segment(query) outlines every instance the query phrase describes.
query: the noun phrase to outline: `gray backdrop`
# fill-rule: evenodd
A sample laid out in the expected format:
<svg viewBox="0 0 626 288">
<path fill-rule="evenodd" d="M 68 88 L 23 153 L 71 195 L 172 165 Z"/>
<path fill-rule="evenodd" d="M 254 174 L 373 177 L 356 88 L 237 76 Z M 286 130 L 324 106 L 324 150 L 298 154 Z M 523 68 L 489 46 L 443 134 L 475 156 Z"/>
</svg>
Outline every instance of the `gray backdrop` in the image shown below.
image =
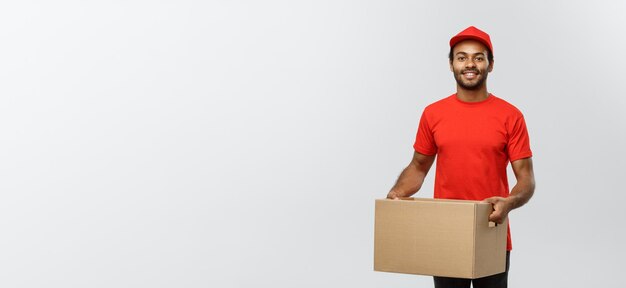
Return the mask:
<svg viewBox="0 0 626 288">
<path fill-rule="evenodd" d="M 494 44 L 495 68 L 489 79 L 489 91 L 521 108 L 526 117 L 534 156 L 537 190 L 530 204 L 510 214 L 514 245 L 509 287 L 617 287 L 625 255 L 623 200 L 626 95 L 624 91 L 626 3 L 619 1 L 524 1 L 516 4 L 509 1 L 166 1 L 4 1 L 0 8 L 0 287 L 431 287 L 431 277 L 373 272 L 374 199 L 384 197 L 402 168 L 409 162 L 420 113 L 427 104 L 454 93 L 454 81 L 447 64 L 448 38 L 472 24 L 490 33 Z M 419 196 L 432 197 L 432 172 Z"/>
</svg>

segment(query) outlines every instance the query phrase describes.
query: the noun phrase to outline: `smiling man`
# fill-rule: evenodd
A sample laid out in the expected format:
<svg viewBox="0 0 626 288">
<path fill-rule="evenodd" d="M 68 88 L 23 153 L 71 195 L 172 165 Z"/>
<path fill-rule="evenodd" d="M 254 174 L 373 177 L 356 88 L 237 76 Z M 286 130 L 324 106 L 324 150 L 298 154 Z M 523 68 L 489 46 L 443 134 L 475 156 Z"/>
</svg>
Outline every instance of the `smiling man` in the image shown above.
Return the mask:
<svg viewBox="0 0 626 288">
<path fill-rule="evenodd" d="M 472 26 L 455 35 L 450 41 L 449 65 L 456 81 L 456 93 L 426 107 L 421 117 L 414 145 L 414 154 L 410 163 L 403 171 L 386 197 L 393 199 L 411 196 L 419 190 L 436 157 L 437 161 L 435 176 L 434 197 L 448 199 L 483 200 L 493 204 L 494 212 L 489 216 L 490 220 L 500 223 L 507 217 L 510 211 L 523 205 L 533 196 L 535 186 L 528 132 L 522 113 L 512 105 L 487 91 L 487 79 L 494 66 L 492 43 L 488 34 Z M 475 287 L 507 287 L 508 272 L 510 260 L 511 241 L 510 228 L 507 239 L 507 258 L 506 271 L 500 274 L 472 280 L 446 277 L 434 277 L 435 287 Z M 515 174 L 517 182 L 510 192 L 506 169 L 509 161 Z"/>
</svg>

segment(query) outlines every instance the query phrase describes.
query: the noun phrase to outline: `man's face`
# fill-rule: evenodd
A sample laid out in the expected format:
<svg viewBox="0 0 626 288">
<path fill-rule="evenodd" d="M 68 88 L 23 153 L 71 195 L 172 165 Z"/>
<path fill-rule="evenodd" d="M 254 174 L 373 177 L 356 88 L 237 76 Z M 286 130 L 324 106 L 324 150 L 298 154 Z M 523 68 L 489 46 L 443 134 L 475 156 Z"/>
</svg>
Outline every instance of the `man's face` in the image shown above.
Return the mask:
<svg viewBox="0 0 626 288">
<path fill-rule="evenodd" d="M 481 88 L 484 84 L 487 78 L 489 72 L 491 72 L 493 68 L 493 63 L 489 63 L 487 57 L 489 52 L 487 47 L 478 41 L 472 40 L 464 40 L 453 47 L 452 61 L 450 63 L 450 68 L 459 86 L 469 90 L 475 90 Z"/>
</svg>

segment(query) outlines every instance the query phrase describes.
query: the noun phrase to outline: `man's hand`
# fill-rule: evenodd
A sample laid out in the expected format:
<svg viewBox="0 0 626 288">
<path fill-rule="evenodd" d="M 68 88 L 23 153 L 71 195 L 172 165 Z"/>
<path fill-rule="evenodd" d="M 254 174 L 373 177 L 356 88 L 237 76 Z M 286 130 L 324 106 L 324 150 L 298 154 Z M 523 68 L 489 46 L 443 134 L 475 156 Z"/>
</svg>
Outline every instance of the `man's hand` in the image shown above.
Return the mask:
<svg viewBox="0 0 626 288">
<path fill-rule="evenodd" d="M 399 200 L 401 196 L 396 190 L 393 189 L 388 193 L 387 197 L 388 199 Z"/>
<path fill-rule="evenodd" d="M 514 208 L 509 198 L 499 197 L 491 197 L 484 200 L 483 202 L 492 203 L 494 211 L 489 215 L 489 220 L 497 223 L 501 225 L 507 217 L 509 212 Z"/>
<path fill-rule="evenodd" d="M 491 197 L 484 200 L 484 202 L 490 203 L 493 205 L 494 211 L 489 215 L 489 220 L 500 224 L 505 220 L 511 210 L 518 208 L 527 203 L 534 193 L 535 187 L 534 175 L 532 165 L 532 160 L 529 156 L 529 158 L 520 159 L 512 162 L 512 167 L 516 177 L 517 183 L 506 198 L 502 197 Z"/>
</svg>

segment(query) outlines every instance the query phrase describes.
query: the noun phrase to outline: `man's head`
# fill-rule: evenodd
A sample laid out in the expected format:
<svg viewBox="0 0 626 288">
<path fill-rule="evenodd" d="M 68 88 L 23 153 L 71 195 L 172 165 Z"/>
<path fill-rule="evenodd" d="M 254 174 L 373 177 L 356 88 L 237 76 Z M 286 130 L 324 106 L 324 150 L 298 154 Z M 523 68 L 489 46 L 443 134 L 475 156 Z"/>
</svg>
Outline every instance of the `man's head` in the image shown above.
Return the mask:
<svg viewBox="0 0 626 288">
<path fill-rule="evenodd" d="M 488 34 L 472 26 L 455 35 L 450 41 L 450 47 L 449 60 L 450 68 L 459 86 L 465 89 L 472 90 L 480 89 L 485 83 L 488 73 L 492 71 L 493 67 L 493 48 Z"/>
<path fill-rule="evenodd" d="M 493 62 L 493 47 L 491 42 L 490 37 L 487 33 L 473 26 L 470 26 L 451 38 L 449 43 L 450 45 L 449 60 L 452 61 L 453 51 L 454 47 L 460 42 L 467 40 L 475 40 L 480 42 L 488 48 L 489 52 L 488 58 L 489 62 Z"/>
</svg>

